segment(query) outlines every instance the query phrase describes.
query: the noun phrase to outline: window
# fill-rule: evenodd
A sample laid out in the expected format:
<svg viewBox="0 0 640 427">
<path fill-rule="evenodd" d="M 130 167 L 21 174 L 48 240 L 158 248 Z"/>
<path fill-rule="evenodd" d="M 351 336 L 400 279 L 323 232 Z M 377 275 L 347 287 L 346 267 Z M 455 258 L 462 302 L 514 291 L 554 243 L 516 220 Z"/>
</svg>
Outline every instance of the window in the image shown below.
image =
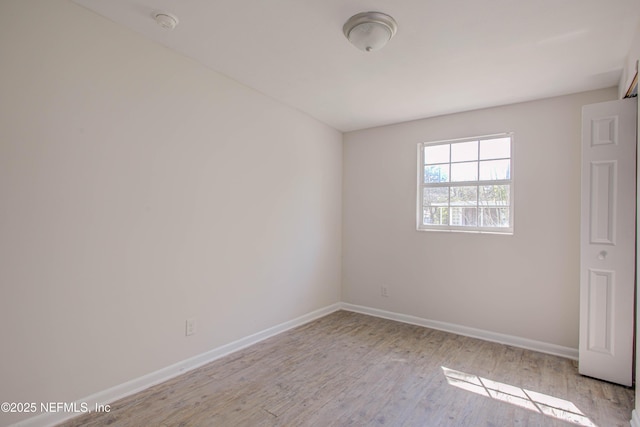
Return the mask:
<svg viewBox="0 0 640 427">
<path fill-rule="evenodd" d="M 419 230 L 471 231 L 513 234 L 513 134 L 505 134 L 419 144 L 418 193 L 418 216 L 417 226 Z"/>
</svg>

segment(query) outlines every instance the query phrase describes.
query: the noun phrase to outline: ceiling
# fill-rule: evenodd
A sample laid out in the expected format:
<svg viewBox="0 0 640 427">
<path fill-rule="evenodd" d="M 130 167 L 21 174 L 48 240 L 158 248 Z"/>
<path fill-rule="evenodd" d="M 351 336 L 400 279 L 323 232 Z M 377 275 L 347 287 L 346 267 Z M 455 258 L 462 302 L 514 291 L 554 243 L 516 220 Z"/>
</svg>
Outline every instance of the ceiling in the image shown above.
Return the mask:
<svg viewBox="0 0 640 427">
<path fill-rule="evenodd" d="M 73 0 L 79 4 L 294 108 L 298 109 L 341 131 L 347 131 L 617 85 L 634 33 L 640 23 L 640 0 L 419 0 L 231 0 Z M 358 50 L 347 42 L 341 28 L 349 17 L 362 11 L 379 11 L 392 15 L 398 23 L 398 32 L 385 48 L 369 53 Z M 172 31 L 161 28 L 152 18 L 152 13 L 159 10 L 169 12 L 179 17 L 179 25 Z"/>
</svg>

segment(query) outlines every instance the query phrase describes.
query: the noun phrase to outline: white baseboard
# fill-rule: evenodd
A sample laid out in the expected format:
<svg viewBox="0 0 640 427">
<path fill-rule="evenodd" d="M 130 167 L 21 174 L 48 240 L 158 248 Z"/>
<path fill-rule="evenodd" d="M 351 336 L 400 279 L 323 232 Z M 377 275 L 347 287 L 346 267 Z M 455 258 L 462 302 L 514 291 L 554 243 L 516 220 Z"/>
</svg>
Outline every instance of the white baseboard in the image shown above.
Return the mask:
<svg viewBox="0 0 640 427">
<path fill-rule="evenodd" d="M 426 319 L 404 314 L 396 313 L 374 308 L 367 307 L 345 303 L 341 303 L 342 309 L 368 315 L 426 327 L 456 334 L 526 349 L 554 355 L 575 360 L 578 360 L 578 350 L 576 349 L 543 342 L 528 339 L 454 324 Z"/>
<path fill-rule="evenodd" d="M 95 408 L 96 404 L 101 405 L 109 404 L 123 398 L 168 380 L 179 375 L 202 366 L 215 360 L 298 326 L 302 325 L 341 309 L 342 303 L 336 303 L 267 329 L 214 349 L 140 377 L 80 399 L 75 402 L 77 408 L 81 408 L 83 403 L 89 408 Z M 79 413 L 58 412 L 56 413 L 46 413 L 15 423 L 12 427 L 50 427 L 80 415 Z"/>
<path fill-rule="evenodd" d="M 575 349 L 483 330 L 449 323 L 425 319 L 409 315 L 346 303 L 336 303 L 246 337 L 124 383 L 96 393 L 76 401 L 76 408 L 83 404 L 92 409 L 97 405 L 106 405 L 209 363 L 215 360 L 298 326 L 305 324 L 339 310 L 344 310 L 407 323 L 499 343 L 546 353 L 577 360 L 579 352 Z M 44 414 L 18 422 L 12 427 L 50 427 L 75 417 L 78 413 L 59 412 Z M 632 427 L 640 427 L 640 418 L 634 411 L 631 423 Z"/>
<path fill-rule="evenodd" d="M 633 410 L 632 413 L 632 418 L 630 422 L 631 427 L 640 427 L 640 414 L 635 410 Z"/>
</svg>

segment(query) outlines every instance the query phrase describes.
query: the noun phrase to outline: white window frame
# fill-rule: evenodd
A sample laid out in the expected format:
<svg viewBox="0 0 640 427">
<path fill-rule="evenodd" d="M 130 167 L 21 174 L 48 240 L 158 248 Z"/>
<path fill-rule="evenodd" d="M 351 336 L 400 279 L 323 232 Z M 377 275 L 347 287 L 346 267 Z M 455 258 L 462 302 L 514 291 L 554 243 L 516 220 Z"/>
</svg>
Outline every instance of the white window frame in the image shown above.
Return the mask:
<svg viewBox="0 0 640 427">
<path fill-rule="evenodd" d="M 418 154 L 417 181 L 416 226 L 418 231 L 434 231 L 500 234 L 513 235 L 514 229 L 514 138 L 513 132 L 456 139 L 417 143 Z M 454 187 L 475 186 L 479 187 L 483 185 L 509 185 L 510 192 L 509 197 L 509 227 L 494 227 L 464 226 L 445 224 L 441 225 L 423 224 L 423 189 L 441 187 L 449 188 Z M 438 145 L 450 145 L 458 143 L 487 140 L 510 137 L 510 179 L 498 180 L 481 180 L 478 173 L 478 180 L 435 183 L 424 183 L 424 147 Z M 450 201 L 446 207 L 449 211 L 449 223 L 452 217 Z M 480 204 L 478 200 L 475 206 L 479 213 Z M 454 163 L 449 156 L 449 166 Z M 481 163 L 478 158 L 478 168 Z"/>
</svg>

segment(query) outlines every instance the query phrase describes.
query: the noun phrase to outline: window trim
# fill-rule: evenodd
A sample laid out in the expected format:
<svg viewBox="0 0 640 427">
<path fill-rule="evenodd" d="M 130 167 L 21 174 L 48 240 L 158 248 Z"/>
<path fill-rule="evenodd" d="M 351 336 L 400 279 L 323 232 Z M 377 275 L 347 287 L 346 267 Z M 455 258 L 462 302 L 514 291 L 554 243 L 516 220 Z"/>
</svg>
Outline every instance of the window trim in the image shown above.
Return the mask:
<svg viewBox="0 0 640 427">
<path fill-rule="evenodd" d="M 515 137 L 513 132 L 502 133 L 454 139 L 433 141 L 429 142 L 421 142 L 417 144 L 417 180 L 416 203 L 416 231 L 458 232 L 484 234 L 514 235 L 514 229 L 515 205 L 514 192 L 515 183 L 514 174 L 514 157 Z M 491 185 L 500 185 L 509 184 L 510 188 L 509 199 L 509 227 L 489 227 L 445 225 L 423 225 L 423 189 L 426 187 L 432 188 L 437 187 L 445 187 L 449 188 L 453 187 Z M 424 184 L 424 147 L 430 146 L 460 143 L 493 139 L 510 137 L 510 179 L 502 180 L 480 180 L 478 175 L 478 180 L 472 181 L 461 181 Z M 452 163 L 449 157 L 449 165 Z M 486 159 L 489 160 L 499 160 L 497 159 Z"/>
</svg>

